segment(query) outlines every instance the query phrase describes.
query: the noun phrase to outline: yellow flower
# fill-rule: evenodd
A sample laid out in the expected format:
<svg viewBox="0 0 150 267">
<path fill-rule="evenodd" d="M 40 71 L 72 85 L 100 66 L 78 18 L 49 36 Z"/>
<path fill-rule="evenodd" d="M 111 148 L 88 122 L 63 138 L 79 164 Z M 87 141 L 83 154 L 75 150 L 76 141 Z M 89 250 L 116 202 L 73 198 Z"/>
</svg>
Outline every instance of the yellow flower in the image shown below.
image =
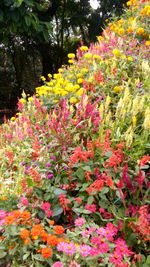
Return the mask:
<svg viewBox="0 0 150 267">
<path fill-rule="evenodd" d="M 118 31 L 119 36 L 120 35 L 123 35 L 125 32 L 126 31 L 122 28 L 121 27 Z"/>
<path fill-rule="evenodd" d="M 81 46 L 80 49 L 82 51 L 88 51 L 88 47 L 86 46 Z"/>
<path fill-rule="evenodd" d="M 42 81 L 45 81 L 47 79 L 43 76 L 40 77 Z"/>
<path fill-rule="evenodd" d="M 132 61 L 133 61 L 133 58 L 132 57 L 128 57 L 127 60 Z"/>
<path fill-rule="evenodd" d="M 34 102 L 34 98 L 32 97 L 28 97 L 28 101 L 32 102 L 33 100 Z"/>
<path fill-rule="evenodd" d="M 70 103 L 73 104 L 77 103 L 78 101 L 78 99 L 74 97 L 71 97 L 70 99 Z"/>
<path fill-rule="evenodd" d="M 9 120 L 13 121 L 17 118 L 14 117 L 10 117 L 12 118 Z"/>
<path fill-rule="evenodd" d="M 77 81 L 78 85 L 79 84 L 83 83 L 83 79 L 81 78 L 80 77 Z"/>
<path fill-rule="evenodd" d="M 84 58 L 88 59 L 92 58 L 92 54 L 90 53 L 86 53 L 85 55 L 84 53 Z"/>
<path fill-rule="evenodd" d="M 150 45 L 150 41 L 146 41 L 145 44 L 147 46 L 149 46 Z"/>
<path fill-rule="evenodd" d="M 18 101 L 21 102 L 23 104 L 27 103 L 26 102 L 26 100 L 22 98 Z"/>
<path fill-rule="evenodd" d="M 121 54 L 120 50 L 116 49 L 113 49 L 112 53 L 116 56 L 119 56 Z"/>
<path fill-rule="evenodd" d="M 139 35 L 143 35 L 144 33 L 144 29 L 141 27 L 137 29 L 137 34 Z"/>
<path fill-rule="evenodd" d="M 68 63 L 72 64 L 73 62 L 74 64 L 74 60 L 70 59 L 69 61 L 68 59 Z"/>
<path fill-rule="evenodd" d="M 75 54 L 73 53 L 69 53 L 68 56 L 68 58 L 75 58 Z"/>
<path fill-rule="evenodd" d="M 52 78 L 52 76 L 49 72 L 48 77 L 51 78 Z"/>
<path fill-rule="evenodd" d="M 123 89 L 119 86 L 115 86 L 113 89 L 113 91 L 116 93 L 118 93 Z"/>
<path fill-rule="evenodd" d="M 101 59 L 101 57 L 100 56 L 96 54 L 96 55 L 93 56 L 94 59 Z"/>
</svg>

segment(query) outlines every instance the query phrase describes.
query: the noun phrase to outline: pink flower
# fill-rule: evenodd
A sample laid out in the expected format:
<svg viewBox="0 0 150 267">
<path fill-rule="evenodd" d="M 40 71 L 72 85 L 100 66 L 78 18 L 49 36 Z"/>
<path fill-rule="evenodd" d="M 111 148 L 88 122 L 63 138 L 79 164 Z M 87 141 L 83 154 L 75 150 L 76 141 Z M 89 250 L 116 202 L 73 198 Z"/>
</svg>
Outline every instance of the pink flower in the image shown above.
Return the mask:
<svg viewBox="0 0 150 267">
<path fill-rule="evenodd" d="M 129 264 L 125 262 L 123 263 L 118 263 L 120 264 L 116 266 L 118 267 L 129 267 Z"/>
<path fill-rule="evenodd" d="M 41 209 L 45 211 L 45 212 L 50 209 L 51 206 L 50 203 L 46 202 L 43 202 L 41 206 Z"/>
<path fill-rule="evenodd" d="M 63 264 L 59 261 L 55 262 L 52 266 L 53 267 L 63 267 Z"/>
<path fill-rule="evenodd" d="M 98 228 L 96 232 L 100 235 L 105 235 L 106 231 L 105 228 L 101 227 L 99 228 Z"/>
<path fill-rule="evenodd" d="M 86 209 L 92 212 L 92 213 L 96 212 L 96 205 L 95 204 L 91 204 L 91 205 L 86 204 L 85 206 L 85 210 Z"/>
<path fill-rule="evenodd" d="M 109 258 L 110 262 L 116 264 L 114 265 L 120 264 L 122 260 L 122 256 L 118 253 L 114 251 L 114 255 L 113 253 L 112 256 Z"/>
<path fill-rule="evenodd" d="M 77 264 L 76 261 L 71 261 L 69 265 L 69 267 L 80 267 L 82 265 Z"/>
<path fill-rule="evenodd" d="M 4 210 L 0 210 L 0 220 L 6 217 L 7 215 L 7 214 Z"/>
<path fill-rule="evenodd" d="M 91 247 L 87 245 L 80 245 L 80 253 L 83 257 L 87 257 L 90 253 Z"/>
<path fill-rule="evenodd" d="M 91 247 L 90 254 L 90 256 L 94 256 L 92 257 L 99 255 L 100 253 L 99 249 L 96 247 Z"/>
<path fill-rule="evenodd" d="M 48 218 L 52 216 L 53 215 L 53 211 L 51 210 L 47 210 L 46 213 L 46 215 Z"/>
<path fill-rule="evenodd" d="M 82 230 L 81 234 L 83 238 L 88 238 L 90 235 L 90 231 L 86 229 Z"/>
<path fill-rule="evenodd" d="M 28 206 L 29 202 L 28 204 L 28 199 L 26 197 L 22 197 L 20 198 L 21 200 L 22 205 L 27 206 Z"/>
<path fill-rule="evenodd" d="M 92 244 L 97 245 L 100 243 L 100 238 L 97 236 L 92 236 L 91 240 L 90 241 Z"/>
<path fill-rule="evenodd" d="M 76 227 L 77 226 L 83 226 L 81 225 L 85 224 L 85 220 L 82 218 L 80 217 L 76 219 L 74 223 Z"/>
<path fill-rule="evenodd" d="M 69 244 L 67 243 L 65 243 L 64 250 L 64 252 L 68 255 L 73 255 L 76 251 L 76 245 L 75 247 L 74 243 L 70 242 Z"/>
<path fill-rule="evenodd" d="M 89 230 L 90 234 L 94 232 L 96 229 L 95 227 L 89 227 Z"/>
<path fill-rule="evenodd" d="M 60 251 L 64 251 L 65 245 L 66 247 L 66 243 L 64 242 L 60 242 L 57 246 L 57 250 Z"/>
<path fill-rule="evenodd" d="M 109 249 L 109 248 L 108 244 L 103 240 L 105 239 L 100 239 L 100 242 L 102 243 L 99 243 L 98 248 L 100 253 L 107 253 Z"/>
</svg>

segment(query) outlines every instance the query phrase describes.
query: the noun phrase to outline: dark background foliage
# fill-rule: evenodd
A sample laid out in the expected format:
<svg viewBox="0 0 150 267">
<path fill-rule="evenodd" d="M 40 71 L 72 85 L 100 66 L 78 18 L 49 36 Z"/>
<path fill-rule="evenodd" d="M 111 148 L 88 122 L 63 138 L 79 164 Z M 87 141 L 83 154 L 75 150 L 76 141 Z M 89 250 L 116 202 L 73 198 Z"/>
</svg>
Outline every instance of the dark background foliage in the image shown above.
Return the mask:
<svg viewBox="0 0 150 267">
<path fill-rule="evenodd" d="M 96 36 L 101 34 L 102 30 L 106 23 L 106 19 L 111 18 L 112 14 L 116 14 L 119 16 L 123 11 L 126 0 L 98 0 L 99 6 L 96 10 L 92 9 L 89 0 L 16 0 L 1 0 L 0 3 L 0 110 L 2 116 L 7 110 L 15 109 L 17 98 L 20 97 L 23 90 L 29 94 L 33 94 L 36 86 L 40 86 L 40 76 L 42 75 L 47 76 L 48 73 L 54 74 L 60 66 L 67 63 L 67 56 L 68 52 L 75 52 L 81 42 L 86 45 L 96 41 Z"/>
</svg>

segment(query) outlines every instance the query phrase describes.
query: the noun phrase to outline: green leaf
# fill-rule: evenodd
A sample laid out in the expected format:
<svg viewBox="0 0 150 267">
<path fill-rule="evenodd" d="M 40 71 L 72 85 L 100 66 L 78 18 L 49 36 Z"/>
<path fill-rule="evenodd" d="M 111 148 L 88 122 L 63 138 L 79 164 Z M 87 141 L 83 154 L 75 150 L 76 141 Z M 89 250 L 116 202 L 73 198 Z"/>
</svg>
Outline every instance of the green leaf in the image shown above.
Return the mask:
<svg viewBox="0 0 150 267">
<path fill-rule="evenodd" d="M 31 24 L 31 20 L 29 16 L 25 16 L 24 19 L 27 26 L 30 26 Z"/>
<path fill-rule="evenodd" d="M 87 200 L 88 205 L 91 205 L 93 203 L 94 199 L 94 198 L 95 197 L 92 196 L 88 197 L 88 202 Z"/>
<path fill-rule="evenodd" d="M 73 208 L 74 212 L 78 214 L 90 214 L 92 212 L 90 211 L 85 209 L 79 208 Z"/>
<path fill-rule="evenodd" d="M 54 192 L 54 193 L 57 198 L 60 194 L 64 194 L 68 193 L 64 190 L 57 188 Z"/>
<path fill-rule="evenodd" d="M 39 261 L 43 261 L 42 262 L 46 260 L 41 256 L 43 255 L 40 254 L 36 254 L 35 256 L 34 254 L 34 259 Z"/>
<path fill-rule="evenodd" d="M 20 7 L 24 0 L 16 0 L 14 3 L 14 7 L 18 7 L 16 8 Z"/>
<path fill-rule="evenodd" d="M 1 252 L 0 253 L 0 259 L 5 257 L 7 254 L 7 252 L 3 252 L 5 251 Z"/>
<path fill-rule="evenodd" d="M 146 260 L 146 265 L 147 263 L 150 267 L 150 255 L 149 255 Z"/>
<path fill-rule="evenodd" d="M 58 208 L 54 208 L 53 212 L 53 216 L 58 216 L 59 215 L 63 212 L 63 208 L 61 207 L 56 207 Z"/>
<path fill-rule="evenodd" d="M 81 180 L 83 180 L 84 176 L 84 172 L 80 167 L 75 173 L 76 176 Z"/>
<path fill-rule="evenodd" d="M 90 166 L 85 166 L 81 168 L 86 171 L 91 171 L 91 170 Z"/>
<path fill-rule="evenodd" d="M 100 192 L 100 196 L 101 194 L 105 194 L 109 192 L 109 188 L 107 187 L 103 187 Z"/>
</svg>

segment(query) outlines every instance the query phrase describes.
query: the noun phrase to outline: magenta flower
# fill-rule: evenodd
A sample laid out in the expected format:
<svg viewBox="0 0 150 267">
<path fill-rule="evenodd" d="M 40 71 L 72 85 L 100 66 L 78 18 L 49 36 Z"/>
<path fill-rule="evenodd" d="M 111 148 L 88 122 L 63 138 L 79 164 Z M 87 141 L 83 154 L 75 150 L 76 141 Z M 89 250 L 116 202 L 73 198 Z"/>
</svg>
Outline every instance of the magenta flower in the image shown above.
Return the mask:
<svg viewBox="0 0 150 267">
<path fill-rule="evenodd" d="M 59 261 L 55 262 L 52 266 L 53 267 L 63 267 L 63 264 Z"/>
<path fill-rule="evenodd" d="M 92 236 L 91 240 L 90 240 L 92 244 L 97 245 L 100 243 L 100 238 L 97 236 Z"/>
<path fill-rule="evenodd" d="M 113 255 L 109 258 L 110 262 L 115 264 L 116 265 L 121 263 L 122 259 L 122 257 L 119 253 L 115 252 L 113 253 L 115 254 L 111 254 Z"/>
<path fill-rule="evenodd" d="M 80 217 L 76 219 L 74 223 L 76 227 L 77 226 L 78 227 L 79 226 L 83 226 L 81 225 L 85 224 L 85 219 L 84 219 Z"/>
<path fill-rule="evenodd" d="M 83 257 L 88 257 L 86 256 L 90 255 L 90 253 L 91 247 L 87 245 L 80 245 L 80 253 L 82 256 Z"/>
<path fill-rule="evenodd" d="M 29 202 L 28 204 L 28 199 L 26 197 L 22 197 L 20 198 L 22 205 L 27 206 L 28 206 Z"/>
<path fill-rule="evenodd" d="M 43 202 L 41 206 L 41 209 L 45 211 L 45 212 L 50 209 L 51 206 L 50 203 L 46 202 Z"/>
<path fill-rule="evenodd" d="M 7 215 L 7 214 L 4 210 L 0 210 L 0 220 L 5 218 Z"/>
<path fill-rule="evenodd" d="M 94 256 L 92 257 L 99 255 L 100 253 L 99 249 L 96 247 L 91 247 L 90 254 L 90 256 Z"/>
<path fill-rule="evenodd" d="M 100 235 L 103 235 L 104 236 L 106 232 L 105 228 L 101 227 L 99 228 L 98 228 L 96 232 Z"/>
<path fill-rule="evenodd" d="M 76 245 L 75 247 L 74 243 L 70 242 L 69 244 L 67 243 L 65 243 L 64 250 L 64 252 L 68 255 L 73 255 L 76 251 Z"/>
<path fill-rule="evenodd" d="M 104 239 L 99 240 L 102 242 L 98 245 L 99 252 L 102 253 L 107 253 L 109 249 L 109 248 L 108 244 L 104 241 Z"/>
</svg>

